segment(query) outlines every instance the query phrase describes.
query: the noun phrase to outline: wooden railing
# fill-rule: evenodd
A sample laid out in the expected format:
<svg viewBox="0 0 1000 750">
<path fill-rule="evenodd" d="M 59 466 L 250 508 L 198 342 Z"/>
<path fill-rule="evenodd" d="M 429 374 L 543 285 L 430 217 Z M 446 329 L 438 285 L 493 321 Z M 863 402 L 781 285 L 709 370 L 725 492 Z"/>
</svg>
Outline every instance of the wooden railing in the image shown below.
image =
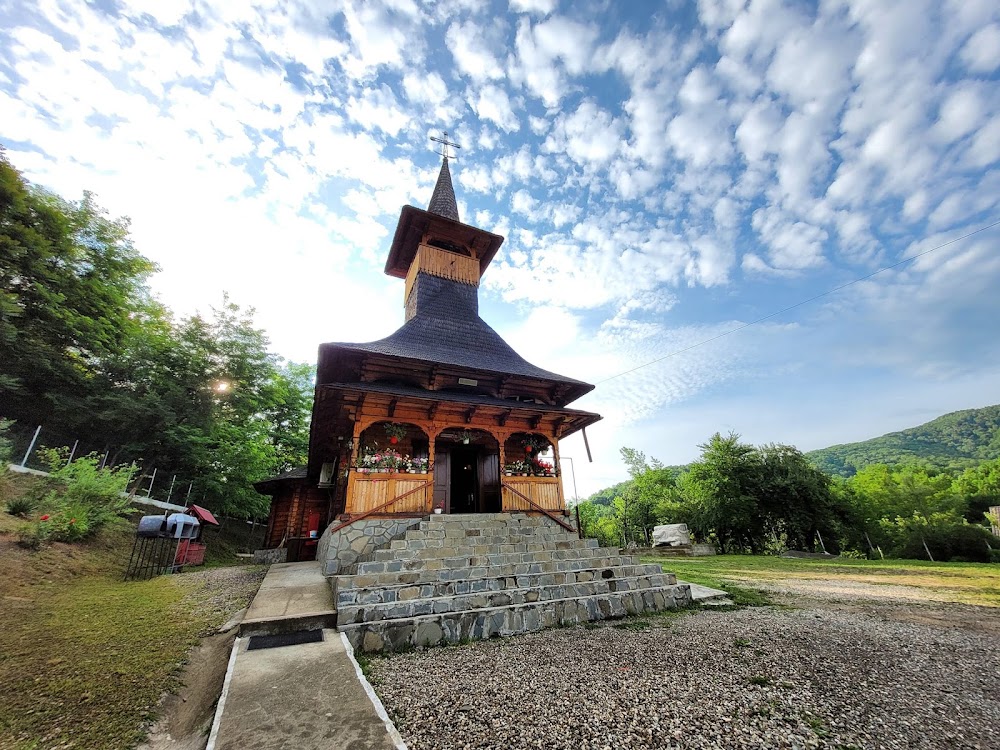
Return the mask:
<svg viewBox="0 0 1000 750">
<path fill-rule="evenodd" d="M 408 299 L 414 283 L 417 273 L 425 273 L 478 287 L 480 279 L 480 265 L 476 259 L 464 256 L 431 246 L 422 244 L 418 248 L 406 278 L 404 294 L 404 300 Z"/>
<path fill-rule="evenodd" d="M 380 512 L 413 494 L 427 487 L 432 484 L 433 479 L 428 479 L 421 482 L 418 486 L 408 490 L 398 495 L 376 507 L 366 511 L 330 529 L 328 533 L 334 533 L 343 529 L 358 521 Z"/>
<path fill-rule="evenodd" d="M 503 512 L 516 512 L 528 509 L 527 501 L 549 510 L 562 512 L 564 508 L 564 503 L 560 488 L 560 480 L 556 477 L 531 476 L 527 477 L 515 476 L 506 476 L 501 479 L 506 487 L 517 491 L 517 494 L 507 492 L 503 497 L 502 508 Z M 519 496 L 527 497 L 528 501 L 523 500 Z"/>
<path fill-rule="evenodd" d="M 570 524 L 559 518 L 556 512 L 542 507 L 510 485 L 502 481 L 501 486 L 503 492 L 505 490 L 520 499 L 530 507 L 528 508 L 517 508 L 522 511 L 530 509 L 544 514 L 554 521 L 566 530 L 572 533 L 576 533 L 576 529 Z M 504 512 L 508 511 L 506 497 L 504 503 Z"/>
<path fill-rule="evenodd" d="M 345 509 L 347 513 L 363 513 L 417 487 L 425 486 L 429 474 L 393 473 L 376 473 L 368 474 L 352 471 L 348 484 L 347 499 Z M 426 493 L 422 495 L 405 495 L 410 499 L 405 504 L 395 506 L 394 513 L 431 513 L 431 495 Z"/>
</svg>

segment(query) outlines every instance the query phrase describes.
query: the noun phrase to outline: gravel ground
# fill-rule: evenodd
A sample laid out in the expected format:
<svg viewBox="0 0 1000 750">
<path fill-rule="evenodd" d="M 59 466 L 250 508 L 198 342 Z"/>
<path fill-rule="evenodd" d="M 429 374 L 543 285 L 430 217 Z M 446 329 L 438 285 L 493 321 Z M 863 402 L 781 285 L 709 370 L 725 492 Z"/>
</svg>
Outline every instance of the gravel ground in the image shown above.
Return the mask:
<svg viewBox="0 0 1000 750">
<path fill-rule="evenodd" d="M 564 629 L 458 647 L 433 649 L 371 660 L 371 679 L 410 748 L 580 748 L 586 750 L 629 748 L 934 748 L 1000 748 L 1000 641 L 982 632 L 886 620 L 866 614 L 813 608 L 797 610 L 757 608 L 727 612 L 715 611 Z"/>
<path fill-rule="evenodd" d="M 193 611 L 200 616 L 204 615 L 218 627 L 240 610 L 248 607 L 259 587 L 267 571 L 267 566 L 234 566 L 228 567 L 210 568 L 173 576 L 171 580 L 187 589 L 186 600 L 192 604 Z"/>
</svg>

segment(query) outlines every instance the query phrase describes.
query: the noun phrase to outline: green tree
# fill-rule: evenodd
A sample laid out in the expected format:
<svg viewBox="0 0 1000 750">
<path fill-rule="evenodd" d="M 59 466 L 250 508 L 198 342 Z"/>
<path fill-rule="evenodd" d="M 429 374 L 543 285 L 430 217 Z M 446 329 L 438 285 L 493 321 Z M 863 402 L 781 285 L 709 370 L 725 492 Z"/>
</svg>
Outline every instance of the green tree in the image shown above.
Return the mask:
<svg viewBox="0 0 1000 750">
<path fill-rule="evenodd" d="M 767 521 L 760 512 L 758 500 L 754 493 L 759 485 L 758 478 L 759 461 L 754 447 L 739 442 L 739 435 L 731 432 L 726 438 L 717 433 L 707 443 L 700 446 L 702 450 L 701 458 L 692 464 L 682 481 L 682 490 L 690 502 L 689 525 L 696 536 L 703 538 L 715 538 L 722 552 L 749 550 L 756 554 L 761 553 L 765 547 L 768 529 Z"/>
<path fill-rule="evenodd" d="M 8 416 L 30 425 L 59 421 L 67 426 L 84 424 L 90 417 L 80 409 L 81 399 L 91 392 L 95 368 L 101 357 L 119 349 L 134 327 L 131 316 L 146 298 L 145 280 L 156 268 L 135 250 L 129 237 L 127 219 L 110 219 L 87 192 L 81 201 L 70 201 L 30 186 L 0 151 L 0 384 Z"/>
<path fill-rule="evenodd" d="M 126 219 L 110 219 L 88 192 L 80 202 L 67 201 L 28 184 L 0 153 L 0 392 L 5 411 L 27 429 L 41 423 L 48 441 L 82 439 L 81 451 L 109 452 L 109 464 L 140 462 L 145 474 L 174 475 L 195 486 L 192 496 L 219 511 L 243 516 L 263 514 L 269 501 L 252 490 L 253 481 L 305 462 L 308 449 L 308 426 L 313 388 L 311 367 L 282 361 L 270 351 L 266 334 L 253 323 L 253 309 L 242 309 L 227 298 L 207 316 L 195 315 L 178 321 L 149 295 L 145 283 L 155 267 L 132 246 Z"/>
<path fill-rule="evenodd" d="M 681 495 L 676 482 L 678 471 L 665 466 L 655 458 L 647 459 L 644 453 L 628 447 L 622 447 L 621 454 L 632 480 L 625 485 L 615 501 L 616 507 L 620 507 L 620 513 L 627 542 L 633 541 L 651 547 L 653 530 L 656 525 L 683 517 L 684 509 Z"/>
</svg>

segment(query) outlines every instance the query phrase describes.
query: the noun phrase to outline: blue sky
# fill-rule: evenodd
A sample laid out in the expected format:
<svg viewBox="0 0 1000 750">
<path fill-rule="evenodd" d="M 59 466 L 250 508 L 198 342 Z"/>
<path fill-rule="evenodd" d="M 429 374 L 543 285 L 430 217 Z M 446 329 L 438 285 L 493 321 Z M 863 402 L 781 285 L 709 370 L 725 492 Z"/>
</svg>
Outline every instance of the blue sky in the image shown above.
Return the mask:
<svg viewBox="0 0 1000 750">
<path fill-rule="evenodd" d="M 983 231 L 808 305 L 619 377 L 615 376 L 1000 220 L 1000 6 L 988 0 L 831 1 L 563 2 L 556 0 L 207 3 L 199 0 L 0 2 L 0 141 L 26 177 L 72 198 L 89 188 L 113 214 L 130 216 L 137 246 L 161 266 L 153 290 L 180 315 L 220 302 L 224 289 L 239 303 L 255 307 L 279 354 L 312 362 L 319 342 L 379 339 L 402 323 L 402 283 L 381 273 L 400 206 L 427 204 L 439 162 L 428 136 L 448 129 L 463 147 L 452 169 L 463 220 L 508 237 L 481 287 L 482 315 L 529 361 L 600 385 L 577 405 L 606 415 L 589 433 L 596 461 L 588 466 L 578 437 L 565 441 L 582 495 L 625 477 L 616 450 L 627 444 L 672 464 L 690 461 L 714 431 L 736 430 L 751 442 L 788 442 L 805 450 L 907 427 L 944 412 L 1000 402 L 1000 228 Z"/>
</svg>

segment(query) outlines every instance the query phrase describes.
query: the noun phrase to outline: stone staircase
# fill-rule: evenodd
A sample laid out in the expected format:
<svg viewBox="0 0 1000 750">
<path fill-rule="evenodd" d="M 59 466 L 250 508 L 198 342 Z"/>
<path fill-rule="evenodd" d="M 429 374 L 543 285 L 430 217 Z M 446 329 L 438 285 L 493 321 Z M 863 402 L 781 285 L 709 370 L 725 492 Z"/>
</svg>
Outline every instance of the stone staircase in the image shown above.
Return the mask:
<svg viewBox="0 0 1000 750">
<path fill-rule="evenodd" d="M 596 540 L 581 540 L 545 516 L 503 514 L 433 515 L 333 580 L 339 630 L 345 632 L 356 649 L 372 652 L 512 635 L 560 625 L 570 625 L 689 605 L 691 590 L 655 565 L 641 565 L 636 557 L 621 555 L 617 549 L 598 548 Z"/>
</svg>

